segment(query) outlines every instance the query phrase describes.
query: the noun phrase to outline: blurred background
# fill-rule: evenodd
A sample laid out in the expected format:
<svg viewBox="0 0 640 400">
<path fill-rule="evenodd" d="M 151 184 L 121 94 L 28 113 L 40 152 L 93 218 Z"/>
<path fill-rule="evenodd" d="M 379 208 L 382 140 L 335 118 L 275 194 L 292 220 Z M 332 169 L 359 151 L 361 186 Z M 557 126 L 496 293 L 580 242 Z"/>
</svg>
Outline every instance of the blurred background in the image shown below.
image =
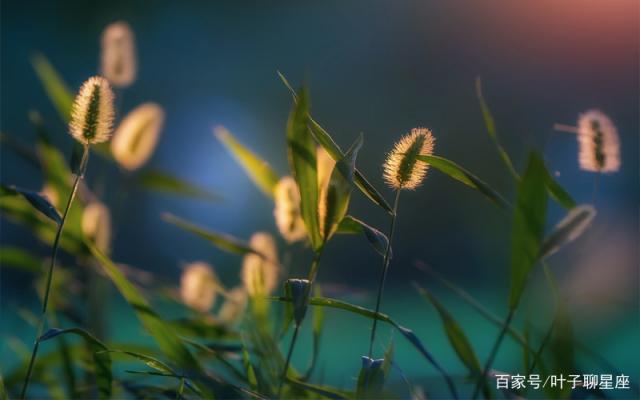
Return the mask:
<svg viewBox="0 0 640 400">
<path fill-rule="evenodd" d="M 217 203 L 171 197 L 135 189 L 128 197 L 113 248 L 114 259 L 152 272 L 177 286 L 182 264 L 197 260 L 209 261 L 227 285 L 236 285 L 241 260 L 163 222 L 159 217 L 165 210 L 212 229 L 244 238 L 259 230 L 277 233 L 273 219 L 273 203 L 259 192 L 212 134 L 212 126 L 221 124 L 286 175 L 285 126 L 292 99 L 275 72 L 280 71 L 296 86 L 304 82 L 311 88 L 312 114 L 344 148 L 362 132 L 365 140 L 357 165 L 388 199 L 392 196 L 381 179 L 381 164 L 395 140 L 415 126 L 429 126 L 437 138 L 436 153 L 460 163 L 512 199 L 515 189 L 486 133 L 474 87 L 475 77 L 482 77 L 485 97 L 492 109 L 500 138 L 520 170 L 529 147 L 542 151 L 550 169 L 580 204 L 594 201 L 599 213 L 590 232 L 549 260 L 553 270 L 567 281 L 592 268 L 607 276 L 605 287 L 622 296 L 618 304 L 599 313 L 574 313 L 577 338 L 600 352 L 637 384 L 640 374 L 638 295 L 639 4 L 636 0 L 607 1 L 451 1 L 325 1 L 307 5 L 296 2 L 228 2 L 69 1 L 37 2 L 2 1 L 1 6 L 1 130 L 31 144 L 37 137 L 26 115 L 31 110 L 40 111 L 56 142 L 69 155 L 72 140 L 33 72 L 29 59 L 36 51 L 45 54 L 73 90 L 98 71 L 100 34 L 107 23 L 125 19 L 135 31 L 139 65 L 138 80 L 117 98 L 121 114 L 148 100 L 163 105 L 167 118 L 161 141 L 148 167 L 166 170 L 223 196 Z M 412 289 L 414 281 L 435 291 L 467 331 L 482 361 L 487 357 L 496 329 L 413 264 L 420 259 L 478 298 L 495 313 L 504 316 L 507 310 L 510 217 L 473 191 L 432 170 L 422 188 L 402 195 L 393 259 L 382 309 L 416 331 L 439 361 L 456 376 L 465 372 L 447 343 L 435 310 Z M 327 293 L 372 308 L 381 261 L 361 237 L 344 236 L 331 241 L 318 276 Z M 576 136 L 552 130 L 553 123 L 575 124 L 579 113 L 598 107 L 612 118 L 621 137 L 621 171 L 600 177 L 594 198 L 594 174 L 578 170 Z M 352 388 L 369 335 L 369 321 L 330 309 L 323 344 L 323 381 Z M 3 268 L 0 277 L 0 338 L 25 337 L 30 345 L 32 328 L 16 315 L 17 308 L 38 309 L 31 276 Z M 6 148 L 0 150 L 1 181 L 40 191 L 43 177 Z M 430 366 L 414 354 L 402 337 L 396 335 L 398 364 L 408 378 L 425 384 L 440 379 Z M 113 290 L 110 335 L 115 338 L 144 336 L 134 317 Z M 1 243 L 22 246 L 46 256 L 49 250 L 27 231 L 1 219 Z M 389 218 L 356 191 L 350 213 L 385 231 Z M 301 245 L 291 252 L 294 275 L 305 275 L 312 254 Z M 497 369 L 518 369 L 516 347 L 508 342 L 495 363 Z M 111 165 L 104 191 L 107 203 L 118 195 L 118 171 Z M 304 336 L 293 362 L 304 366 L 309 358 L 309 334 Z M 0 366 L 12 365 L 16 354 L 0 343 Z M 94 182 L 103 162 L 95 156 L 88 170 L 88 183 Z M 565 212 L 551 203 L 548 227 L 552 227 Z M 547 328 L 546 310 L 534 310 L 540 331 Z M 378 352 L 394 334 L 385 328 L 380 336 Z M 585 361 L 585 372 L 608 373 Z"/>
</svg>

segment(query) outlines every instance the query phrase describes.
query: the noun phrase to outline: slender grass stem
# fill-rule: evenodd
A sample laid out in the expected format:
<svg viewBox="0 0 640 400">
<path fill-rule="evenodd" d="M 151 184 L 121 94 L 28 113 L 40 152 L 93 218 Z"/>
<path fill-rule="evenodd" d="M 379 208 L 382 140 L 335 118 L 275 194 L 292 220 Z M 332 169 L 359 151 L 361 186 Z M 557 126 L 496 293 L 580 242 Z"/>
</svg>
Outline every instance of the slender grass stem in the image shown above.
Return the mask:
<svg viewBox="0 0 640 400">
<path fill-rule="evenodd" d="M 299 331 L 300 326 L 296 324 L 291 342 L 290 343 L 285 363 L 281 379 L 278 390 L 277 397 L 279 400 L 281 397 L 282 391 L 284 383 L 285 382 L 290 363 L 293 352 L 297 339 Z"/>
<path fill-rule="evenodd" d="M 47 277 L 40 320 L 38 326 L 35 340 L 26 376 L 21 392 L 20 399 L 25 399 L 26 394 L 36 359 L 39 346 L 39 338 L 42 336 L 45 324 L 54 267 L 59 247 L 59 243 L 64 225 L 78 189 L 79 184 L 85 172 L 88 161 L 89 153 L 89 147 L 85 145 L 79 169 L 74 181 L 73 186 L 63 213 L 61 221 L 58 226 L 52 247 L 51 261 L 48 272 Z"/>
<path fill-rule="evenodd" d="M 296 323 L 294 333 L 290 343 L 289 348 L 284 367 L 278 389 L 277 398 L 280 399 L 284 383 L 285 382 L 289 367 L 291 358 L 294 350 L 298 335 L 300 325 Z M 308 278 L 309 284 L 306 295 L 307 299 L 310 294 L 311 289 L 316 277 L 322 253 L 322 247 L 315 254 L 309 271 Z"/>
<path fill-rule="evenodd" d="M 514 316 L 515 308 L 510 309 L 510 310 L 502 328 L 494 344 L 488 359 L 487 360 L 483 369 L 482 373 L 479 378 L 474 389 L 471 399 L 476 399 L 477 396 L 480 390 L 486 386 L 486 377 L 491 367 L 503 340 L 505 335 L 508 330 L 513 317 Z"/>
<path fill-rule="evenodd" d="M 395 227 L 401 189 L 397 189 L 393 207 L 393 213 L 391 216 L 391 220 L 387 244 L 383 260 L 383 266 L 378 287 L 376 302 L 375 313 L 378 314 L 380 307 L 390 260 L 390 258 L 392 243 Z M 370 359 L 372 355 L 378 319 L 374 317 L 370 340 L 369 352 L 368 355 Z"/>
<path fill-rule="evenodd" d="M 537 365 L 538 361 L 540 358 L 550 339 L 555 327 L 555 318 L 551 324 L 546 333 L 539 347 L 536 352 L 532 361 L 531 366 L 528 367 L 527 372 L 525 376 L 529 376 L 534 370 Z"/>
</svg>

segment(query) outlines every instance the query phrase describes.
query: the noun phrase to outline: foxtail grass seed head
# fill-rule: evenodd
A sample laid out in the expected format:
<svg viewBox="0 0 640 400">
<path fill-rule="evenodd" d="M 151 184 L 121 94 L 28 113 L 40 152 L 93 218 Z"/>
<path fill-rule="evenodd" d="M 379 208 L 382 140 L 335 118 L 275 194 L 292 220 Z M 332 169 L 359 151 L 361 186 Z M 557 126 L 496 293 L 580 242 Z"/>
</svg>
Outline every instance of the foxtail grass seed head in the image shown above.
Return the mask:
<svg viewBox="0 0 640 400">
<path fill-rule="evenodd" d="M 332 173 L 336 163 L 334 160 L 323 147 L 319 146 L 316 151 L 316 156 L 318 188 L 318 207 L 319 229 L 323 236 L 325 235 L 325 223 L 327 211 L 328 195 L 328 191 Z"/>
<path fill-rule="evenodd" d="M 239 321 L 243 314 L 247 304 L 248 296 L 244 287 L 239 286 L 229 291 L 226 299 L 219 311 L 217 316 L 219 321 L 227 325 L 232 325 Z"/>
<path fill-rule="evenodd" d="M 249 295 L 253 297 L 272 293 L 278 284 L 279 270 L 279 266 L 276 246 L 274 240 L 270 234 L 263 232 L 258 232 L 253 235 L 250 240 L 250 247 L 259 254 L 249 253 L 244 257 L 241 275 L 242 281 Z"/>
<path fill-rule="evenodd" d="M 274 214 L 276 224 L 281 235 L 289 244 L 297 241 L 302 240 L 306 237 L 306 229 L 301 214 L 300 206 L 301 198 L 298 187 L 294 179 L 289 176 L 284 176 L 277 184 L 274 191 L 274 199 L 275 203 Z"/>
<path fill-rule="evenodd" d="M 76 97 L 71 109 L 70 132 L 75 139 L 85 145 L 101 143 L 110 139 L 114 115 L 114 108 L 113 104 L 114 98 L 113 92 L 107 80 L 102 77 L 96 76 L 90 78 L 83 83 Z"/>
<path fill-rule="evenodd" d="M 589 110 L 579 116 L 578 123 L 578 131 L 577 135 L 579 146 L 579 164 L 581 169 L 594 172 L 615 172 L 619 170 L 621 162 L 620 157 L 620 145 L 617 130 L 612 121 L 602 112 L 598 110 Z"/>
<path fill-rule="evenodd" d="M 102 202 L 95 201 L 88 204 L 83 211 L 81 223 L 82 230 L 85 236 L 91 239 L 95 244 L 97 248 L 103 252 L 108 252 L 110 246 L 112 233 L 111 224 L 111 215 L 109 210 Z"/>
<path fill-rule="evenodd" d="M 411 132 L 400 139 L 395 145 L 393 150 L 388 154 L 383 167 L 384 172 L 383 175 L 385 181 L 391 188 L 399 190 L 404 189 L 412 190 L 418 187 L 426 176 L 429 165 L 417 159 L 417 155 L 429 155 L 433 154 L 435 139 L 430 130 L 426 128 L 413 128 Z"/>
<path fill-rule="evenodd" d="M 214 272 L 213 268 L 208 264 L 204 262 L 194 262 L 187 265 L 181 276 L 180 295 L 184 304 L 197 311 L 204 313 L 208 312 L 214 305 L 219 286 L 217 277 Z"/>
<path fill-rule="evenodd" d="M 132 84 L 136 77 L 137 64 L 134 37 L 132 30 L 127 22 L 118 21 L 107 26 L 103 32 L 101 43 L 101 73 L 115 86 L 123 88 Z"/>
<path fill-rule="evenodd" d="M 129 113 L 122 121 L 115 132 L 111 144 L 111 151 L 113 156 L 120 165 L 127 170 L 132 171 L 137 169 L 146 163 L 152 155 L 158 142 L 161 131 L 164 121 L 164 112 L 161 106 L 154 103 L 146 103 L 139 106 Z"/>
</svg>

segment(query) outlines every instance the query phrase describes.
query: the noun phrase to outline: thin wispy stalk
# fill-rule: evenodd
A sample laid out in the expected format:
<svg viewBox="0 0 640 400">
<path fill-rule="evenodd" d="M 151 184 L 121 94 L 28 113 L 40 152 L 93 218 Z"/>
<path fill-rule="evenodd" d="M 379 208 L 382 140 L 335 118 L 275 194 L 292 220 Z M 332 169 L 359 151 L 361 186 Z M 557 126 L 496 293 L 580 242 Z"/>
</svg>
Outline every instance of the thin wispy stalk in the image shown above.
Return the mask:
<svg viewBox="0 0 640 400">
<path fill-rule="evenodd" d="M 47 275 L 42 307 L 37 329 L 34 343 L 27 371 L 20 395 L 20 399 L 25 399 L 26 395 L 37 356 L 41 336 L 43 335 L 45 326 L 51 287 L 55 263 L 59 247 L 59 243 L 65 223 L 78 189 L 79 184 L 86 170 L 89 154 L 89 147 L 85 144 L 80 169 L 76 176 L 60 222 L 58 225 L 52 247 L 51 259 Z"/>
<path fill-rule="evenodd" d="M 54 269 L 61 237 L 66 220 L 78 190 L 79 184 L 86 171 L 90 152 L 90 145 L 103 142 L 110 139 L 114 112 L 113 107 L 113 92 L 108 82 L 103 77 L 91 77 L 81 87 L 72 107 L 71 118 L 69 125 L 70 133 L 74 138 L 83 145 L 83 152 L 69 196 L 61 219 L 58 225 L 53 243 L 50 264 L 48 269 L 41 313 L 33 348 L 20 396 L 21 400 L 25 398 L 37 356 L 40 342 L 44 331 Z"/>
<path fill-rule="evenodd" d="M 396 192 L 395 199 L 393 205 L 393 212 L 391 215 L 391 220 L 388 235 L 388 240 L 383 259 L 383 266 L 379 281 L 376 299 L 375 313 L 378 314 L 380 307 L 387 275 L 390 262 L 390 256 L 395 228 L 401 190 L 397 189 Z M 374 345 L 378 319 L 373 319 L 368 356 L 370 358 L 372 357 L 373 349 L 373 345 Z"/>
</svg>

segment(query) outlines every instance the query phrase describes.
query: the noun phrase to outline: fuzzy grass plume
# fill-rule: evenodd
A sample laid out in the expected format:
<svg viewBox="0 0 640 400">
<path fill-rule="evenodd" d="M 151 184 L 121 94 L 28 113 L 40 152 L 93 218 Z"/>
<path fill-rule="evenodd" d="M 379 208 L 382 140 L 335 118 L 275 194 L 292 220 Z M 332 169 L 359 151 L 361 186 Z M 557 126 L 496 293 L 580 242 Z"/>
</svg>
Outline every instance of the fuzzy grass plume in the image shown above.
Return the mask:
<svg viewBox="0 0 640 400">
<path fill-rule="evenodd" d="M 120 165 L 127 170 L 132 171 L 137 169 L 144 165 L 152 155 L 158 142 L 164 121 L 164 112 L 161 106 L 154 103 L 145 103 L 137 107 L 126 116 L 115 131 L 111 145 L 111 151 L 113 156 Z"/>
<path fill-rule="evenodd" d="M 617 130 L 610 118 L 602 112 L 598 110 L 589 110 L 579 116 L 577 137 L 579 145 L 579 164 L 581 169 L 593 172 L 615 172 L 619 170 L 621 162 L 620 159 L 620 145 Z"/>
<path fill-rule="evenodd" d="M 244 257 L 241 275 L 242 281 L 248 293 L 251 297 L 272 293 L 278 285 L 279 271 L 277 249 L 273 237 L 269 234 L 265 232 L 257 232 L 250 239 L 250 247 L 257 253 L 249 253 Z"/>
<path fill-rule="evenodd" d="M 434 148 L 435 140 L 430 130 L 426 128 L 413 128 L 411 132 L 400 139 L 395 145 L 393 150 L 388 154 L 383 167 L 384 172 L 383 176 L 386 183 L 393 189 L 405 189 L 414 190 L 421 184 L 427 173 L 429 165 L 416 159 L 416 155 L 432 155 Z"/>
<path fill-rule="evenodd" d="M 114 115 L 114 95 L 109 83 L 105 78 L 99 76 L 95 76 L 88 79 L 81 87 L 71 108 L 70 133 L 75 139 L 84 145 L 95 144 L 105 142 L 110 139 Z"/>
<path fill-rule="evenodd" d="M 302 240 L 306 237 L 306 229 L 301 215 L 300 204 L 301 199 L 298 187 L 294 179 L 290 176 L 285 176 L 279 180 L 274 191 L 274 200 L 275 202 L 274 215 L 277 227 L 282 237 L 289 243 L 291 243 Z"/>
<path fill-rule="evenodd" d="M 180 296 L 184 304 L 202 313 L 208 312 L 214 306 L 218 289 L 218 279 L 212 267 L 207 263 L 198 261 L 187 265 L 181 277 L 180 292 Z"/>
<path fill-rule="evenodd" d="M 123 88 L 132 84 L 136 77 L 137 69 L 137 65 L 134 35 L 132 29 L 126 22 L 120 21 L 109 24 L 105 29 L 102 35 L 101 46 L 101 73 L 115 86 Z"/>
<path fill-rule="evenodd" d="M 112 232 L 111 225 L 111 215 L 109 210 L 102 202 L 94 201 L 87 205 L 83 211 L 81 225 L 83 233 L 94 242 L 97 248 L 106 253 L 108 253 L 108 249 L 110 245 Z"/>
</svg>

